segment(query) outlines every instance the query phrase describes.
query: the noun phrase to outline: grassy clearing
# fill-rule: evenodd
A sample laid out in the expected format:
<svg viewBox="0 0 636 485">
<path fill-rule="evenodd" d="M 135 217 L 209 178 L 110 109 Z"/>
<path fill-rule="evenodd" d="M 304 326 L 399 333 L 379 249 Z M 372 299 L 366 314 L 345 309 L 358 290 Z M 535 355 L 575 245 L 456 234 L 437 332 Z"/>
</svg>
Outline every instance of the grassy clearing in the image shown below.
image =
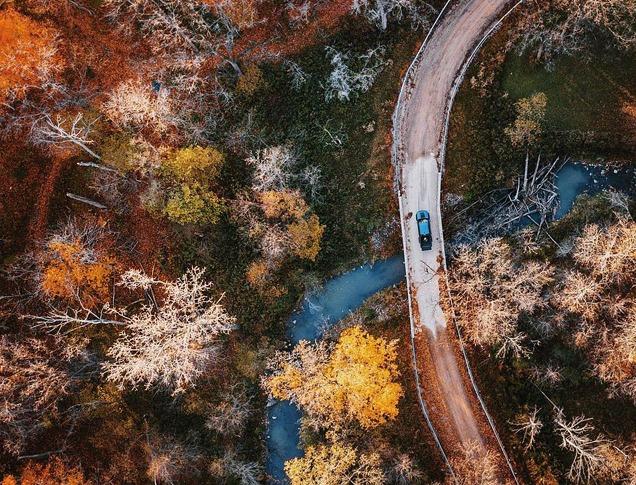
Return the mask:
<svg viewBox="0 0 636 485">
<path fill-rule="evenodd" d="M 563 57 L 555 62 L 553 70 L 549 71 L 529 57 L 512 51 L 502 56 L 508 34 L 505 28 L 490 41 L 469 71 L 466 81 L 458 94 L 451 118 L 445 182 L 445 190 L 466 196 L 469 200 L 490 189 L 504 185 L 519 169 L 526 151 L 513 149 L 503 131 L 514 119 L 514 102 L 542 91 L 547 95 L 548 101 L 543 140 L 532 150 L 547 157 L 563 155 L 586 159 L 613 160 L 633 160 L 636 153 L 636 121 L 630 111 L 636 99 L 636 53 L 622 54 L 599 48 L 590 54 L 590 60 L 573 57 Z M 494 73 L 491 83 L 484 87 L 485 72 Z"/>
</svg>

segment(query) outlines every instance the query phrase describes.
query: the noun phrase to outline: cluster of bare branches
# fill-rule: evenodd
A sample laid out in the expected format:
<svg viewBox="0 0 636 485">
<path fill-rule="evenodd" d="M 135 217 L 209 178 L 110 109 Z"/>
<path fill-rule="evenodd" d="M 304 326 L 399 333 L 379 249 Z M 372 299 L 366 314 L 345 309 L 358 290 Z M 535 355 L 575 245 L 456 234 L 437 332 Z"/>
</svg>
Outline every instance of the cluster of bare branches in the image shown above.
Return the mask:
<svg viewBox="0 0 636 485">
<path fill-rule="evenodd" d="M 197 462 L 201 460 L 201 453 L 191 443 L 183 443 L 170 436 L 158 432 L 154 430 L 149 430 L 146 434 L 146 440 L 145 447 L 147 462 L 147 468 L 146 473 L 153 483 L 172 484 L 179 483 L 184 477 L 191 476 L 192 470 L 196 468 Z"/>
<path fill-rule="evenodd" d="M 70 144 L 80 148 L 86 153 L 92 157 L 99 159 L 100 157 L 90 148 L 94 143 L 90 136 L 94 125 L 97 119 L 91 120 L 84 119 L 84 115 L 80 112 L 71 118 L 58 115 L 54 117 L 47 113 L 44 113 L 35 119 L 31 128 L 31 138 L 35 145 L 60 147 L 69 145 Z"/>
<path fill-rule="evenodd" d="M 474 250 L 462 245 L 457 252 L 450 270 L 450 284 L 452 293 L 457 295 L 456 302 L 458 321 L 470 341 L 477 345 L 499 347 L 497 357 L 503 357 L 510 353 L 517 356 L 526 355 L 528 351 L 524 344 L 527 335 L 519 331 L 517 323 L 522 315 L 530 315 L 537 309 L 546 305 L 541 293 L 544 287 L 552 280 L 553 271 L 546 263 L 530 262 L 521 264 L 515 261 L 510 246 L 500 238 L 483 240 Z"/>
<path fill-rule="evenodd" d="M 621 49 L 633 48 L 636 43 L 636 4 L 631 0 L 551 0 L 531 3 L 529 12 L 517 27 L 518 48 L 522 51 L 535 50 L 537 59 L 546 62 L 549 68 L 557 56 L 564 54 L 585 55 L 585 49 L 592 37 L 599 32 L 604 33 L 608 39 Z"/>
<path fill-rule="evenodd" d="M 109 12 L 109 17 L 113 19 L 126 20 L 129 26 L 138 25 L 145 36 L 157 50 L 176 49 L 186 49 L 194 52 L 212 50 L 214 35 L 214 28 L 206 18 L 208 11 L 207 7 L 201 2 L 193 0 L 106 0 L 105 5 Z"/>
<path fill-rule="evenodd" d="M 131 290 L 139 289 L 149 292 L 155 287 L 160 288 L 164 295 L 159 305 L 153 296 L 151 304 L 145 304 L 133 315 L 125 317 L 126 329 L 106 353 L 112 360 L 104 365 L 105 376 L 111 381 L 123 387 L 129 385 L 135 388 L 143 384 L 147 389 L 159 383 L 176 394 L 190 386 L 218 356 L 220 351 L 220 337 L 236 329 L 235 318 L 227 314 L 220 303 L 220 299 L 212 298 L 207 294 L 213 285 L 203 279 L 204 269 L 193 267 L 180 278 L 173 282 L 157 280 L 137 270 L 129 270 L 122 277 L 120 285 Z"/>
<path fill-rule="evenodd" d="M 392 466 L 389 470 L 387 475 L 391 482 L 400 485 L 407 485 L 420 482 L 423 478 L 423 473 L 418 469 L 414 459 L 409 454 L 401 453 L 395 459 Z"/>
<path fill-rule="evenodd" d="M 615 391 L 636 399 L 636 367 L 633 356 L 636 351 L 636 319 L 634 315 L 635 306 L 632 287 L 636 272 L 636 223 L 624 212 L 618 214 L 614 223 L 607 225 L 592 224 L 585 227 L 581 235 L 575 238 L 571 255 L 576 265 L 564 273 L 561 284 L 553 294 L 552 301 L 556 308 L 574 315 L 577 322 L 575 340 L 580 347 L 587 348 L 591 355 L 595 373 L 603 380 L 611 385 Z"/>
<path fill-rule="evenodd" d="M 253 413 L 252 396 L 247 392 L 243 386 L 238 385 L 234 385 L 223 394 L 220 402 L 210 407 L 207 413 L 205 427 L 226 436 L 237 436 L 242 433 L 249 418 Z"/>
<path fill-rule="evenodd" d="M 19 339 L 3 335 L 0 339 L 0 403 L 0 444 L 5 451 L 16 455 L 20 453 L 31 439 L 45 426 L 45 418 L 53 419 L 58 416 L 58 402 L 70 392 L 77 381 L 85 370 L 83 366 L 73 369 L 70 361 L 81 359 L 82 347 L 59 339 L 41 339 L 37 338 Z"/>
<path fill-rule="evenodd" d="M 538 415 L 540 410 L 536 405 L 533 409 L 517 417 L 516 421 L 509 423 L 513 426 L 515 433 L 522 435 L 522 439 L 525 445 L 525 450 L 528 451 L 534 447 L 537 436 L 543 428 L 543 423 Z"/>
<path fill-rule="evenodd" d="M 264 192 L 272 190 L 279 191 L 295 188 L 301 188 L 311 199 L 315 199 L 319 194 L 321 182 L 321 172 L 319 168 L 311 165 L 299 170 L 299 160 L 292 145 L 288 143 L 284 145 L 271 146 L 254 152 L 246 159 L 247 164 L 255 168 L 252 183 L 252 190 L 256 192 Z"/>
<path fill-rule="evenodd" d="M 481 199 L 455 214 L 451 221 L 457 221 L 469 211 L 479 207 L 479 216 L 468 220 L 453 242 L 457 244 L 472 244 L 486 237 L 502 236 L 510 233 L 519 228 L 528 221 L 537 227 L 536 239 L 543 232 L 551 237 L 547 231 L 547 224 L 554 216 L 559 205 L 558 191 L 555 185 L 556 173 L 568 160 L 560 161 L 559 157 L 551 163 L 542 165 L 540 155 L 533 169 L 529 165 L 529 158 L 526 157 L 524 172 L 522 176 L 518 176 L 514 189 L 502 191 L 494 191 L 487 194 Z"/>
<path fill-rule="evenodd" d="M 496 457 L 492 451 L 485 449 L 477 443 L 473 441 L 462 445 L 461 453 L 451 459 L 451 463 L 455 476 L 447 476 L 446 484 L 471 485 L 477 484 L 486 485 L 495 485 L 500 483 L 497 473 L 498 471 Z"/>
<path fill-rule="evenodd" d="M 215 460 L 210 464 L 209 469 L 211 475 L 221 479 L 237 479 L 241 485 L 259 485 L 262 481 L 264 477 L 264 470 L 262 465 L 257 462 L 241 460 L 235 450 L 230 449 L 219 459 Z"/>
<path fill-rule="evenodd" d="M 166 90 L 152 91 L 150 84 L 143 84 L 141 80 L 133 81 L 129 80 L 122 83 L 113 90 L 104 104 L 103 109 L 107 116 L 116 126 L 121 128 L 136 129 L 149 128 L 158 133 L 165 133 L 170 127 L 175 125 L 175 119 L 171 100 Z"/>
<path fill-rule="evenodd" d="M 330 101 L 336 98 L 340 101 L 349 101 L 355 94 L 367 92 L 371 88 L 377 77 L 387 64 L 383 58 L 385 49 L 381 46 L 369 50 L 364 54 L 353 57 L 351 53 L 347 51 L 341 52 L 332 47 L 328 46 L 326 52 L 333 68 L 330 74 L 325 87 L 325 100 Z M 350 66 L 355 64 L 361 65 L 358 69 Z"/>
<path fill-rule="evenodd" d="M 368 21 L 382 30 L 386 30 L 390 17 L 399 22 L 406 18 L 409 20 L 414 30 L 421 29 L 425 29 L 429 24 L 430 15 L 437 13 L 436 9 L 427 2 L 423 2 L 416 0 L 352 0 L 352 11 L 356 14 L 362 14 Z"/>
<path fill-rule="evenodd" d="M 593 436 L 594 428 L 591 424 L 591 420 L 582 416 L 578 416 L 569 421 L 561 409 L 557 409 L 554 421 L 555 428 L 557 433 L 561 439 L 561 447 L 571 452 L 574 456 L 567 476 L 572 480 L 578 483 L 591 481 L 594 477 L 596 471 L 603 466 L 602 446 L 608 443 L 608 440 L 600 435 Z"/>
</svg>

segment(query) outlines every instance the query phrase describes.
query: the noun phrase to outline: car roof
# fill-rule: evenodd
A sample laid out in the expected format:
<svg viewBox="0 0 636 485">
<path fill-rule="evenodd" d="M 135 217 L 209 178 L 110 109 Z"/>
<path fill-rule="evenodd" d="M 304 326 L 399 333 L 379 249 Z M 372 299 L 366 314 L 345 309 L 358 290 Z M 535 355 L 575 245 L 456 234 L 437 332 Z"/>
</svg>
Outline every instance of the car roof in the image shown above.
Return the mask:
<svg viewBox="0 0 636 485">
<path fill-rule="evenodd" d="M 419 231 L 421 235 L 430 235 L 430 231 L 429 222 L 428 220 L 423 220 L 418 223 Z"/>
</svg>

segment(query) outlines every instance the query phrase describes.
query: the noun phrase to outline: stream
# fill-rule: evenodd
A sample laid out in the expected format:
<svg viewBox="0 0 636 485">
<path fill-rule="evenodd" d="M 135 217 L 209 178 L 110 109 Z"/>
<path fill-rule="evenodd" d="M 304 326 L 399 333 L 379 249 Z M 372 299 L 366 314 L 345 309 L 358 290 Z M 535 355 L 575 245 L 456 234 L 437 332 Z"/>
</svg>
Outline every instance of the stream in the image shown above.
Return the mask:
<svg viewBox="0 0 636 485">
<path fill-rule="evenodd" d="M 306 295 L 299 310 L 290 317 L 288 331 L 289 342 L 294 345 L 301 340 L 314 341 L 322 336 L 325 330 L 362 305 L 364 301 L 379 291 L 400 283 L 405 277 L 404 259 L 399 255 L 372 265 L 366 264 L 329 280 L 318 292 Z M 302 451 L 299 447 L 299 422 L 301 414 L 297 407 L 288 401 L 274 401 L 267 409 L 268 421 L 267 447 L 268 449 L 267 472 L 273 479 L 275 483 L 285 483 L 284 462 L 292 458 L 302 456 Z"/>
<path fill-rule="evenodd" d="M 325 330 L 362 305 L 364 301 L 376 293 L 401 282 L 406 277 L 402 254 L 386 260 L 361 266 L 327 281 L 319 291 L 305 295 L 300 308 L 290 316 L 288 327 L 288 338 L 293 346 L 301 340 L 315 341 L 321 337 Z M 633 168 L 605 168 L 573 162 L 569 162 L 562 167 L 557 174 L 556 184 L 560 199 L 560 205 L 555 216 L 556 220 L 567 214 L 572 207 L 577 196 L 583 193 L 595 194 L 610 187 L 633 195 L 636 191 L 636 182 Z M 284 467 L 285 461 L 302 456 L 303 452 L 299 447 L 299 422 L 301 414 L 297 407 L 288 401 L 273 401 L 268 404 L 267 414 L 268 428 L 266 439 L 268 452 L 266 470 L 273 483 L 287 483 Z"/>
</svg>

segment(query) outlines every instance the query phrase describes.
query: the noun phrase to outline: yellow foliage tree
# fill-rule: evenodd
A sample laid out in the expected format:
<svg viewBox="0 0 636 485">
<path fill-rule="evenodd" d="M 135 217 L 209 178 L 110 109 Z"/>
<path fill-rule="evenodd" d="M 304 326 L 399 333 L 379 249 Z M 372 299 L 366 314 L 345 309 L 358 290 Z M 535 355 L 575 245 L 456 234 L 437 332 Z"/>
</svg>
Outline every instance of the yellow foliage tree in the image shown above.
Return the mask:
<svg viewBox="0 0 636 485">
<path fill-rule="evenodd" d="M 285 471 L 293 485 L 339 485 L 343 484 L 358 485 L 380 485 L 385 483 L 384 475 L 380 466 L 380 458 L 377 453 L 365 454 L 359 454 L 354 447 L 339 443 L 335 443 L 329 446 L 311 446 L 307 448 L 304 457 L 290 460 L 285 463 Z"/>
<path fill-rule="evenodd" d="M 163 166 L 169 175 L 182 182 L 202 182 L 209 181 L 217 177 L 224 162 L 225 158 L 216 148 L 209 147 L 192 146 L 173 151 L 166 159 Z"/>
<path fill-rule="evenodd" d="M 5 100 L 11 94 L 18 98 L 23 97 L 28 88 L 41 82 L 53 71 L 61 66 L 62 60 L 55 55 L 55 32 L 39 23 L 23 15 L 11 8 L 0 9 L 0 101 Z"/>
<path fill-rule="evenodd" d="M 85 258 L 86 249 L 79 240 L 68 242 L 53 240 L 47 244 L 47 259 L 43 268 L 42 287 L 43 292 L 50 297 L 71 300 L 78 296 L 85 305 L 92 306 L 108 299 L 112 276 L 115 266 L 115 262 L 112 258 L 106 257 L 92 261 Z"/>
<path fill-rule="evenodd" d="M 267 191 L 260 194 L 263 211 L 266 217 L 280 219 L 285 221 L 297 219 L 301 218 L 308 211 L 308 207 L 299 191 Z"/>
<path fill-rule="evenodd" d="M 304 341 L 300 342 L 293 351 L 282 358 L 277 364 L 276 373 L 265 381 L 265 386 L 275 398 L 294 401 L 308 413 L 309 417 L 329 427 L 337 427 L 353 420 L 366 429 L 377 427 L 398 415 L 398 402 L 403 393 L 401 386 L 396 380 L 399 374 L 396 362 L 396 342 L 388 342 L 382 338 L 374 337 L 356 326 L 345 330 L 332 348 L 323 342 L 313 346 Z"/>
<path fill-rule="evenodd" d="M 320 224 L 318 216 L 312 213 L 308 218 L 302 218 L 288 225 L 288 232 L 291 239 L 292 251 L 298 257 L 312 261 L 314 262 L 321 248 L 320 244 L 324 231 L 324 226 Z"/>
<path fill-rule="evenodd" d="M 167 203 L 164 211 L 169 219 L 179 224 L 215 224 L 219 219 L 223 210 L 223 206 L 220 200 L 215 194 L 205 187 L 197 183 L 191 184 L 184 184 L 173 192 Z"/>
<path fill-rule="evenodd" d="M 520 147 L 532 145 L 538 141 L 542 131 L 542 126 L 546 111 L 547 101 L 547 96 L 543 93 L 538 93 L 528 98 L 524 98 L 520 100 L 515 104 L 517 116 L 513 124 L 506 128 L 505 132 L 510 139 L 513 146 Z"/>
<path fill-rule="evenodd" d="M 248 95 L 254 94 L 263 84 L 263 77 L 261 69 L 256 65 L 253 64 L 248 66 L 238 80 L 236 88 L 238 92 Z"/>
</svg>

